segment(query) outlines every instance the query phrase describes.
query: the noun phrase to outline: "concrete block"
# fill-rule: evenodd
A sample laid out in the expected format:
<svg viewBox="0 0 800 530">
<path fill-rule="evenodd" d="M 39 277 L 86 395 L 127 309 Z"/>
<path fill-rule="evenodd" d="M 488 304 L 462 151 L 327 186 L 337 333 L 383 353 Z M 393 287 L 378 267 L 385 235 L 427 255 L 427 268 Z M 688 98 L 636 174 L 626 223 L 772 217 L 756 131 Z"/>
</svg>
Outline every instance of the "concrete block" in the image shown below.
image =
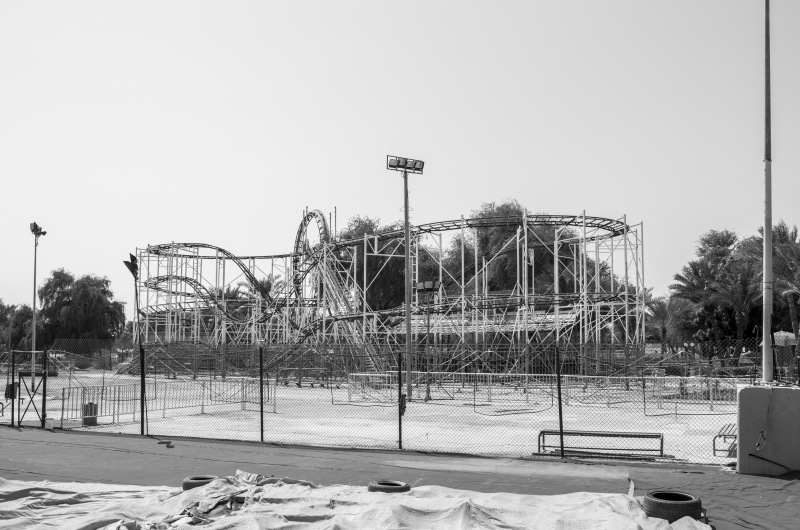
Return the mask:
<svg viewBox="0 0 800 530">
<path fill-rule="evenodd" d="M 738 389 L 738 403 L 737 466 L 739 473 L 748 474 L 778 475 L 791 471 L 800 470 L 800 387 L 747 386 L 742 384 Z M 765 442 L 762 449 L 756 449 L 763 432 Z"/>
</svg>

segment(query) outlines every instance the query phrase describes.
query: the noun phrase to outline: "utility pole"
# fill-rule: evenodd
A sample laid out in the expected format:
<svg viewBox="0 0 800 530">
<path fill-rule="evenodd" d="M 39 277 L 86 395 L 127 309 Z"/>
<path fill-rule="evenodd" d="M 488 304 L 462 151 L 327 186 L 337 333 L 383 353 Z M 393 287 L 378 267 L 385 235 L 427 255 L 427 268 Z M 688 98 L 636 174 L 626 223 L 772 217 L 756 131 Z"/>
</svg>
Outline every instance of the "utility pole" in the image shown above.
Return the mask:
<svg viewBox="0 0 800 530">
<path fill-rule="evenodd" d="M 763 255 L 763 288 L 762 297 L 763 305 L 762 378 L 763 382 L 773 382 L 773 374 L 772 313 L 773 308 L 772 231 L 772 226 L 771 137 L 771 95 L 770 72 L 770 37 L 769 0 L 765 0 L 765 142 L 765 176 L 764 180 L 765 192 L 764 204 Z"/>
<path fill-rule="evenodd" d="M 411 322 L 411 310 L 412 272 L 410 250 L 411 243 L 410 238 L 408 189 L 408 173 L 423 174 L 424 162 L 419 160 L 396 157 L 388 155 L 386 169 L 402 172 L 404 185 L 404 213 L 405 235 L 405 307 L 406 365 L 406 395 L 409 400 L 412 392 L 411 371 L 412 345 Z M 398 386 L 402 388 L 400 380 L 402 373 L 402 356 L 398 354 Z"/>
<path fill-rule="evenodd" d="M 404 208 L 405 230 L 405 315 L 406 357 L 406 394 L 410 400 L 412 396 L 411 368 L 412 348 L 411 317 L 411 295 L 412 285 L 411 274 L 412 270 L 410 256 L 410 237 L 409 214 L 408 187 L 408 172 L 403 170 L 404 192 Z"/>
<path fill-rule="evenodd" d="M 35 357 L 36 347 L 36 327 L 37 329 L 36 300 L 37 296 L 36 289 L 38 242 L 40 236 L 46 235 L 47 232 L 42 230 L 43 229 L 34 222 L 30 224 L 30 231 L 34 234 L 35 238 L 34 267 L 33 296 L 32 329 L 31 362 L 31 389 L 33 393 L 32 400 L 34 399 L 36 394 L 35 377 L 36 361 Z"/>
</svg>

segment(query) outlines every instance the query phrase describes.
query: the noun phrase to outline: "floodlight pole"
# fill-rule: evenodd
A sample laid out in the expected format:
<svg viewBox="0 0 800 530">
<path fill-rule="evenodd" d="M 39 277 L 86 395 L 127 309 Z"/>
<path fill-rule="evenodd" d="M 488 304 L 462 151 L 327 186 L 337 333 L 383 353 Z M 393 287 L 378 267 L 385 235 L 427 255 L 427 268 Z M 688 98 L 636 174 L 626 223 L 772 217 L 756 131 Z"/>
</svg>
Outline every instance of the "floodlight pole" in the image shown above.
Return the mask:
<svg viewBox="0 0 800 530">
<path fill-rule="evenodd" d="M 35 369 L 36 365 L 35 361 L 36 341 L 36 328 L 37 324 L 36 313 L 36 289 L 38 246 L 39 234 L 34 232 L 35 238 L 34 267 L 33 292 L 33 303 L 32 326 L 32 344 L 31 349 L 32 353 L 31 368 L 31 387 L 34 393 L 35 398 Z"/>
<path fill-rule="evenodd" d="M 409 208 L 408 193 L 408 172 L 403 170 L 404 192 L 404 209 L 405 231 L 405 312 L 406 334 L 406 390 L 407 398 L 411 400 L 412 394 L 411 371 L 411 356 L 412 346 L 411 342 L 412 338 L 411 329 L 411 292 L 412 288 L 411 273 L 410 246 Z"/>
<path fill-rule="evenodd" d="M 765 183 L 763 246 L 763 288 L 762 297 L 763 305 L 762 378 L 763 382 L 773 382 L 773 346 L 771 336 L 773 300 L 772 242 L 771 165 L 771 111 L 770 54 L 769 0 L 765 0 L 765 158 Z"/>
<path fill-rule="evenodd" d="M 36 344 L 36 329 L 37 325 L 36 312 L 36 285 L 37 271 L 38 249 L 38 243 L 39 237 L 46 234 L 35 222 L 31 224 L 31 230 L 35 237 L 34 260 L 33 296 L 32 326 L 31 365 L 31 388 L 33 392 L 33 400 L 35 397 L 36 392 L 35 379 L 35 372 L 36 364 L 35 360 Z"/>
</svg>

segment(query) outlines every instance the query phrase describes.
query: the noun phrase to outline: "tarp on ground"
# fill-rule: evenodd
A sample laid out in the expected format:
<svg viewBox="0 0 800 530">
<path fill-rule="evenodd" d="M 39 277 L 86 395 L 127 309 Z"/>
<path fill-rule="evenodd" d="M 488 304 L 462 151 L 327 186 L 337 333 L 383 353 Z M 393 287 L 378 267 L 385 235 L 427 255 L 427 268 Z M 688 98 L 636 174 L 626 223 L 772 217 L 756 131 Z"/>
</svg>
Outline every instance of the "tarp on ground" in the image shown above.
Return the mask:
<svg viewBox="0 0 800 530">
<path fill-rule="evenodd" d="M 482 529 L 665 530 L 711 530 L 709 526 L 686 517 L 670 525 L 664 520 L 647 517 L 640 506 L 641 499 L 622 494 L 588 493 L 584 492 L 550 496 L 503 493 L 483 493 L 432 486 L 415 487 L 410 492 L 389 494 L 368 491 L 366 487 L 342 485 L 320 486 L 305 481 L 270 477 L 239 471 L 235 475 L 218 479 L 203 487 L 185 491 L 176 488 L 77 483 L 35 482 L 0 479 L 0 529 L 31 530 L 47 529 L 78 530 L 115 530 L 128 529 L 177 530 L 202 529 L 305 530 L 420 529 L 441 530 Z"/>
</svg>

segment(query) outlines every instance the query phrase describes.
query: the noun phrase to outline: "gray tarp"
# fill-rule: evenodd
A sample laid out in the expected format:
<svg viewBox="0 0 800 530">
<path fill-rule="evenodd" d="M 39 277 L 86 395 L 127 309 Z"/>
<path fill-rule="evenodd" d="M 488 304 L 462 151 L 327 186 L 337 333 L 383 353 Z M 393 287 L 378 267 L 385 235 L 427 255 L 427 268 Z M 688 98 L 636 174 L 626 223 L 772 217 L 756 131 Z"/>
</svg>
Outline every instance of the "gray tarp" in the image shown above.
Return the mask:
<svg viewBox="0 0 800 530">
<path fill-rule="evenodd" d="M 0 529 L 30 530 L 38 529 L 87 530 L 133 528 L 156 529 L 213 529 L 350 530 L 406 528 L 439 530 L 460 529 L 667 530 L 710 530 L 710 526 L 685 518 L 671 525 L 662 520 L 648 518 L 641 509 L 640 499 L 621 494 L 577 493 L 550 496 L 501 493 L 482 493 L 431 486 L 416 487 L 406 494 L 369 493 L 365 487 L 340 485 L 320 486 L 304 481 L 275 478 L 239 471 L 233 476 L 219 479 L 203 487 L 187 491 L 166 487 L 149 487 L 78 483 L 32 482 L 0 479 Z"/>
</svg>

